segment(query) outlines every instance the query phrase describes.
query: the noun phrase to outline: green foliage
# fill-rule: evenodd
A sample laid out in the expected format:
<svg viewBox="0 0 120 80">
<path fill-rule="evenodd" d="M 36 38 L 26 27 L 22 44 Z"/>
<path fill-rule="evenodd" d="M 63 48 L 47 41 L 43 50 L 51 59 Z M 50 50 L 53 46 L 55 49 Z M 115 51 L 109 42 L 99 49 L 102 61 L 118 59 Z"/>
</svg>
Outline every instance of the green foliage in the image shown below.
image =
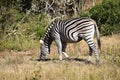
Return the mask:
<svg viewBox="0 0 120 80">
<path fill-rule="evenodd" d="M 44 33 L 45 31 L 45 27 L 44 27 L 40 25 L 38 25 L 35 30 L 37 38 L 40 39 Z"/>
<path fill-rule="evenodd" d="M 27 15 L 23 13 L 18 13 L 20 12 L 15 9 L 10 9 L 9 11 L 8 9 L 8 13 L 6 10 L 1 13 L 3 13 L 1 17 L 0 15 L 0 20 L 2 23 L 0 25 L 0 51 L 9 50 L 19 50 L 17 51 L 26 50 L 34 47 L 35 49 L 35 46 L 38 46 L 38 39 L 40 39 L 44 32 L 45 28 L 47 24 L 45 21 L 46 21 L 45 16 L 46 15 L 42 14 L 37 15 L 31 14 Z"/>
<path fill-rule="evenodd" d="M 10 39 L 0 41 L 0 46 L 1 44 L 0 49 L 0 51 L 9 50 L 14 50 L 21 51 L 25 51 L 26 50 L 34 47 L 34 48 L 39 45 L 36 44 L 39 43 L 35 40 L 32 40 L 28 38 L 17 36 L 13 36 L 15 37 L 9 38 Z"/>
<path fill-rule="evenodd" d="M 26 26 L 26 28 L 25 28 L 26 30 L 25 30 L 25 34 L 27 37 L 28 35 L 34 35 L 34 39 L 40 39 L 44 33 L 45 31 L 45 28 L 47 26 L 48 23 L 47 20 L 44 14 L 39 14 L 39 15 L 31 15 L 31 18 L 30 17 L 28 18 L 28 22 L 26 22 L 24 26 Z M 31 20 L 32 19 L 32 20 Z"/>
<path fill-rule="evenodd" d="M 102 35 L 111 35 L 114 30 L 114 27 L 110 26 L 112 25 L 106 24 L 102 24 L 101 27 L 101 31 Z"/>
<path fill-rule="evenodd" d="M 22 20 L 22 18 L 26 15 L 18 13 L 16 16 L 16 21 L 18 22 Z"/>
<path fill-rule="evenodd" d="M 88 18 L 88 16 L 95 20 L 99 26 L 99 28 L 102 33 L 102 35 L 110 35 L 112 33 L 120 32 L 119 28 L 120 29 L 118 26 L 120 25 L 120 9 L 119 11 L 120 7 L 120 1 L 116 0 L 105 0 L 101 3 L 103 4 L 96 5 L 92 8 L 88 11 L 90 12 L 85 13 L 87 12 L 82 13 L 81 16 L 87 16 Z"/>
<path fill-rule="evenodd" d="M 90 9 L 89 13 L 90 12 L 91 15 L 92 13 L 91 18 L 92 18 L 96 20 L 97 20 L 98 24 L 103 24 L 107 23 L 111 25 L 118 23 L 120 23 L 119 20 L 120 22 L 120 10 L 119 12 L 120 6 L 120 1 L 115 1 L 117 0 L 113 1 L 115 0 L 108 0 L 110 1 L 105 0 L 104 2 L 103 0 L 103 3 L 99 5 L 97 5 L 91 9 Z"/>
</svg>

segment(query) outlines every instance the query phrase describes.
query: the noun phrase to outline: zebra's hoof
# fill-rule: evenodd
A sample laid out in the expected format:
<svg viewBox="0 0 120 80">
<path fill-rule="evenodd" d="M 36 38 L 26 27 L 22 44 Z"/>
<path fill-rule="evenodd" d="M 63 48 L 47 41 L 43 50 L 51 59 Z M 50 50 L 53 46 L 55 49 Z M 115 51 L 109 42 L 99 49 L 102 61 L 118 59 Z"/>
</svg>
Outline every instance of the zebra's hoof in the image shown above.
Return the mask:
<svg viewBox="0 0 120 80">
<path fill-rule="evenodd" d="M 39 59 L 39 61 L 49 61 L 51 59 Z"/>
<path fill-rule="evenodd" d="M 68 61 L 70 60 L 72 60 L 68 57 L 64 59 Z"/>
<path fill-rule="evenodd" d="M 90 61 L 88 60 L 84 62 L 87 64 L 94 64 Z"/>
<path fill-rule="evenodd" d="M 96 60 L 96 65 L 99 66 L 100 65 L 100 61 L 98 60 Z"/>
</svg>

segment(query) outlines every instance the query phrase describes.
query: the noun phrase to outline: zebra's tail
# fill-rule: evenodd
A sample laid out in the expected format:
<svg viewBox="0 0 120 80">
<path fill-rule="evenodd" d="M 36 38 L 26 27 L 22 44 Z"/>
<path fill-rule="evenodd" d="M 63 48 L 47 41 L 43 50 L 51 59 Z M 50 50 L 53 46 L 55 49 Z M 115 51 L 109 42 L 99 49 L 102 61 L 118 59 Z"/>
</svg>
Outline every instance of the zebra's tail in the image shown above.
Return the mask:
<svg viewBox="0 0 120 80">
<path fill-rule="evenodd" d="M 98 46 L 101 51 L 101 46 L 100 35 L 96 22 L 95 24 L 95 28 L 97 39 Z"/>
</svg>

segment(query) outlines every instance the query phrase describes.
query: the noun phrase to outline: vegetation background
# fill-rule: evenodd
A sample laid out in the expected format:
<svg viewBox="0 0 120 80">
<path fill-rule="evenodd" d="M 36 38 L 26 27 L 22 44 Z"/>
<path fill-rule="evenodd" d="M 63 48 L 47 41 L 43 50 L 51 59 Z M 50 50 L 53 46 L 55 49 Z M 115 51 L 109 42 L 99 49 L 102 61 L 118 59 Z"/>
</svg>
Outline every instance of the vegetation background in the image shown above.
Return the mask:
<svg viewBox="0 0 120 80">
<path fill-rule="evenodd" d="M 61 80 L 114 80 L 119 80 L 120 70 L 120 33 L 120 1 L 118 0 L 0 0 L 0 79 L 3 80 L 56 80 L 54 79 Z M 45 30 L 50 23 L 55 19 L 61 19 L 61 20 L 65 19 L 74 18 L 75 17 L 89 17 L 93 19 L 97 22 L 101 35 L 102 46 L 102 50 L 100 56 L 101 60 L 100 62 L 100 66 L 98 67 L 94 64 L 94 60 L 93 59 L 93 64 L 85 64 L 86 57 L 88 54 L 88 48 L 86 44 L 83 40 L 82 42 L 75 44 L 69 44 L 67 50 L 67 51 L 71 57 L 71 61 L 65 61 L 67 60 L 60 61 L 56 59 L 58 57 L 57 52 L 57 47 L 56 49 L 54 42 L 52 45 L 51 55 L 48 56 L 52 59 L 46 62 L 39 62 L 35 59 L 37 59 L 39 55 L 39 49 L 40 43 L 39 45 L 39 40 L 43 35 Z"/>
<path fill-rule="evenodd" d="M 38 46 L 37 44 L 38 41 L 42 36 L 46 28 L 53 20 L 58 18 L 61 19 L 67 19 L 77 17 L 90 17 L 96 21 L 98 25 L 102 36 L 112 35 L 113 34 L 120 33 L 120 1 L 118 0 L 75 0 L 62 0 L 64 1 L 58 0 L 15 0 L 1 0 L 0 3 L 0 45 L 0 50 L 3 51 L 6 49 L 7 50 L 25 50 Z"/>
</svg>

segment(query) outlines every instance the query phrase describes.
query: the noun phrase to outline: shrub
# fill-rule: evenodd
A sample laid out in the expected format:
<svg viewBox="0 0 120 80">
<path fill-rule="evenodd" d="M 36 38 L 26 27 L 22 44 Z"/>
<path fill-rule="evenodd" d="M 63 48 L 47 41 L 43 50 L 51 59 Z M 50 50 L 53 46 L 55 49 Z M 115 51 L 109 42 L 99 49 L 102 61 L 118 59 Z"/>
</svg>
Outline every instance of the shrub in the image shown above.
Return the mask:
<svg viewBox="0 0 120 80">
<path fill-rule="evenodd" d="M 80 15 L 82 16 L 85 16 L 90 17 L 96 21 L 103 36 L 104 35 L 111 35 L 111 33 L 113 33 L 120 32 L 119 30 L 120 28 L 118 27 L 120 24 L 120 9 L 119 11 L 120 7 L 120 1 L 116 0 L 103 0 L 102 4 L 96 5 L 87 12 L 88 13 L 84 12 Z"/>
<path fill-rule="evenodd" d="M 45 31 L 45 27 L 44 27 L 40 25 L 38 25 L 35 30 L 36 34 L 36 36 L 39 40 L 41 38 Z"/>
<path fill-rule="evenodd" d="M 40 39 L 44 33 L 45 31 L 45 29 L 48 23 L 48 18 L 47 20 L 44 14 L 40 14 L 38 15 L 34 15 L 31 21 L 31 19 L 28 19 L 29 22 L 25 23 L 25 27 L 26 26 L 28 27 L 24 29 L 26 29 L 25 32 L 26 36 L 34 35 L 34 39 Z"/>
<path fill-rule="evenodd" d="M 102 35 L 105 35 L 103 36 L 107 35 L 111 35 L 114 30 L 114 27 L 110 26 L 112 25 L 106 24 L 102 24 L 101 27 L 101 31 Z"/>
<path fill-rule="evenodd" d="M 0 51 L 9 50 L 19 50 L 17 51 L 23 50 L 27 50 L 34 47 L 35 49 L 35 46 L 38 46 L 37 39 L 39 39 L 43 34 L 46 24 L 44 17 L 45 17 L 44 14 L 35 15 L 33 14 L 29 14 L 27 17 L 26 15 L 22 13 L 22 14 L 17 11 L 14 9 L 10 9 L 8 12 L 8 14 L 5 14 L 5 19 L 4 17 L 2 18 L 4 22 L 4 26 L 3 30 L 1 26 L 0 29 Z M 16 14 L 13 13 L 15 12 Z M 0 19 L 1 21 L 1 17 Z"/>
<path fill-rule="evenodd" d="M 120 22 L 120 10 L 119 12 L 120 6 L 120 1 L 115 1 L 117 0 L 113 1 L 115 0 L 106 0 L 101 3 L 103 4 L 97 5 L 91 9 L 89 11 L 91 15 L 92 13 L 91 18 L 92 18 L 96 20 L 98 20 L 96 21 L 100 24 L 104 24 L 107 23 L 111 25 L 113 25 L 117 23 L 117 24 L 120 23 L 119 20 Z"/>
</svg>

